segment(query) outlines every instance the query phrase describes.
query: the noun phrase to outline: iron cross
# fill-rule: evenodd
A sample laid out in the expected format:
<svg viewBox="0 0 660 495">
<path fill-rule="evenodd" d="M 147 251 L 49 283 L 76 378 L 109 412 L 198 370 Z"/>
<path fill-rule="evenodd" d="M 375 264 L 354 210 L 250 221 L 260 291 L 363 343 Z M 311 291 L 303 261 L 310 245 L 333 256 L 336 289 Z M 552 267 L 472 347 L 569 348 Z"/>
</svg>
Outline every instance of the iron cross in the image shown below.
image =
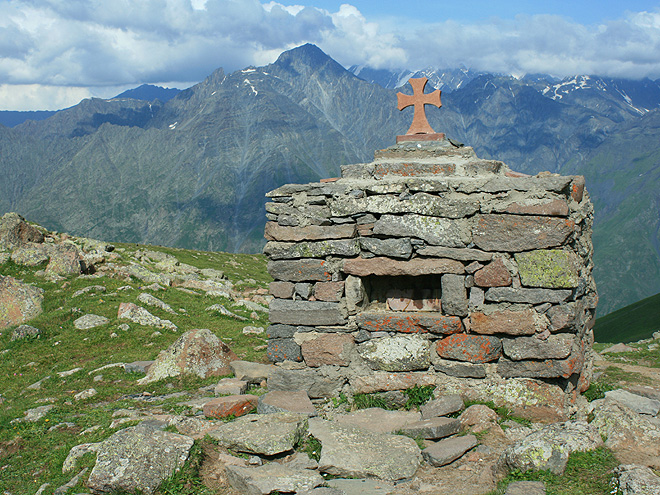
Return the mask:
<svg viewBox="0 0 660 495">
<path fill-rule="evenodd" d="M 434 134 L 435 132 L 431 127 L 427 120 L 425 113 L 425 104 L 433 105 L 439 108 L 442 106 L 441 101 L 441 91 L 437 90 L 428 94 L 424 94 L 424 89 L 428 81 L 426 77 L 420 78 L 412 78 L 408 81 L 413 89 L 413 95 L 408 95 L 401 93 L 397 93 L 398 109 L 401 110 L 410 106 L 414 106 L 414 112 L 413 121 L 406 135 L 425 134 Z"/>
</svg>

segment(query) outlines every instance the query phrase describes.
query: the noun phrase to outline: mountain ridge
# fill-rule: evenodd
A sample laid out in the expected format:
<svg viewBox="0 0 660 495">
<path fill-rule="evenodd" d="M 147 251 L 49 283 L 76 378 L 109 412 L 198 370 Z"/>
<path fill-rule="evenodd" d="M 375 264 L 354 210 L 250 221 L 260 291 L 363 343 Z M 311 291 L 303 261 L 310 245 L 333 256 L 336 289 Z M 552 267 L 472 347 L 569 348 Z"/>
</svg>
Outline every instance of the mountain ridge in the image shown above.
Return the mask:
<svg viewBox="0 0 660 495">
<path fill-rule="evenodd" d="M 78 235 L 192 248 L 246 252 L 261 250 L 265 217 L 263 194 L 285 183 L 308 182 L 339 175 L 340 165 L 371 161 L 374 151 L 388 146 L 408 127 L 412 112 L 396 110 L 396 91 L 360 79 L 313 45 L 304 45 L 283 53 L 276 62 L 262 67 L 250 67 L 227 74 L 219 68 L 201 82 L 165 101 L 150 102 L 128 98 L 84 101 L 41 122 L 26 122 L 11 129 L 0 129 L 0 183 L 2 212 L 14 210 L 41 224 Z M 473 147 L 480 157 L 501 160 L 520 172 L 534 174 L 544 171 L 586 175 L 588 188 L 598 207 L 596 219 L 596 274 L 602 290 L 601 307 L 606 312 L 660 291 L 660 256 L 648 248 L 640 259 L 634 239 L 645 239 L 650 246 L 657 242 L 657 223 L 649 212 L 655 202 L 653 188 L 660 180 L 653 175 L 657 161 L 651 150 L 660 140 L 660 130 L 655 124 L 657 110 L 634 112 L 623 96 L 612 97 L 605 91 L 573 90 L 584 97 L 551 98 L 543 94 L 547 81 L 479 73 L 456 89 L 443 94 L 443 109 L 427 112 L 432 128 Z M 623 188 L 642 172 L 652 174 L 634 196 L 646 214 L 637 218 L 625 197 L 607 177 L 601 177 L 597 162 L 615 151 L 626 159 L 624 171 L 608 168 Z M 608 285 L 600 266 L 618 270 L 615 278 L 631 286 L 624 289 Z M 608 248 L 609 238 L 619 239 L 616 253 Z M 628 283 L 644 273 L 644 284 Z M 652 102 L 656 93 L 639 89 Z M 626 236 L 620 236 L 620 225 L 627 225 Z M 637 260 L 646 259 L 646 271 Z"/>
</svg>

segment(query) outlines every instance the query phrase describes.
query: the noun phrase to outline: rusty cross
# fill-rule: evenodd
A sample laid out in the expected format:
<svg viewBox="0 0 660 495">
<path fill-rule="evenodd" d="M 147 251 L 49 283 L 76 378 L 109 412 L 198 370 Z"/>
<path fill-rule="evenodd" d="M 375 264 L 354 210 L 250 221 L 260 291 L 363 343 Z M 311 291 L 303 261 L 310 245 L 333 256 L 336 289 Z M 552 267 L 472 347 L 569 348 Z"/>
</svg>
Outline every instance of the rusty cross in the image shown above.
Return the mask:
<svg viewBox="0 0 660 495">
<path fill-rule="evenodd" d="M 406 135 L 425 134 L 434 134 L 435 132 L 431 127 L 427 120 L 425 113 L 425 104 L 433 105 L 439 108 L 442 106 L 441 101 L 441 91 L 437 90 L 428 94 L 424 94 L 424 89 L 428 81 L 426 77 L 420 78 L 412 78 L 408 81 L 413 89 L 413 95 L 408 95 L 401 93 L 397 93 L 398 109 L 401 110 L 410 106 L 414 106 L 414 112 L 413 121 Z"/>
</svg>

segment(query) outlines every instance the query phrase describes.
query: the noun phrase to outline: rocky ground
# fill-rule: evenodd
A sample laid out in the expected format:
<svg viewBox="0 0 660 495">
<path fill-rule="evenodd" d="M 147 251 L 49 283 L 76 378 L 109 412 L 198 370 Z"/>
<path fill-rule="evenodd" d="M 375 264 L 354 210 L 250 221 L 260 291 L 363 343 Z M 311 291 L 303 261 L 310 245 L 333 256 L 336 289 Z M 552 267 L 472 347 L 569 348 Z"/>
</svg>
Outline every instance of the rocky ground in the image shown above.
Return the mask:
<svg viewBox="0 0 660 495">
<path fill-rule="evenodd" d="M 475 404 L 458 395 L 442 395 L 431 386 L 404 391 L 310 400 L 305 389 L 282 391 L 272 378 L 281 367 L 265 363 L 265 337 L 268 277 L 263 258 L 105 243 L 48 232 L 8 213 L 0 224 L 0 488 L 7 494 L 121 493 L 174 494 L 428 494 L 500 494 L 585 493 L 660 494 L 660 334 L 632 345 L 598 346 L 594 383 L 573 410 L 571 418 L 557 422 L 555 416 L 528 421 L 493 403 Z"/>
</svg>

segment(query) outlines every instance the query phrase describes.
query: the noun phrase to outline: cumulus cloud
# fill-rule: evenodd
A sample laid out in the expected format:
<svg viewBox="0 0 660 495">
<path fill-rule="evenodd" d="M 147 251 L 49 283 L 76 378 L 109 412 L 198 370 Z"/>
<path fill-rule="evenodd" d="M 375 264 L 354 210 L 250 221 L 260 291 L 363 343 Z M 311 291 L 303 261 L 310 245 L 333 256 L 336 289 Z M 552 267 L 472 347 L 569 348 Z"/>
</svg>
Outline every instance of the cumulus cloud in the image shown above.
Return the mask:
<svg viewBox="0 0 660 495">
<path fill-rule="evenodd" d="M 251 65 L 263 65 L 274 61 L 282 51 L 307 42 L 315 43 L 343 65 L 361 64 L 377 68 L 410 68 L 466 66 L 479 70 L 509 73 L 548 73 L 559 76 L 586 73 L 623 77 L 660 77 L 660 11 L 631 13 L 625 18 L 595 26 L 585 26 L 564 17 L 547 15 L 523 15 L 510 19 L 497 19 L 471 24 L 449 20 L 432 23 L 403 21 L 399 24 L 368 19 L 354 5 L 342 4 L 336 12 L 308 6 L 302 0 L 289 4 L 284 0 L 149 0 L 15 0 L 0 3 L 0 108 L 15 109 L 29 101 L 32 108 L 53 109 L 71 105 L 83 93 L 105 95 L 113 88 L 163 81 L 200 81 L 219 66 L 231 71 Z"/>
</svg>

